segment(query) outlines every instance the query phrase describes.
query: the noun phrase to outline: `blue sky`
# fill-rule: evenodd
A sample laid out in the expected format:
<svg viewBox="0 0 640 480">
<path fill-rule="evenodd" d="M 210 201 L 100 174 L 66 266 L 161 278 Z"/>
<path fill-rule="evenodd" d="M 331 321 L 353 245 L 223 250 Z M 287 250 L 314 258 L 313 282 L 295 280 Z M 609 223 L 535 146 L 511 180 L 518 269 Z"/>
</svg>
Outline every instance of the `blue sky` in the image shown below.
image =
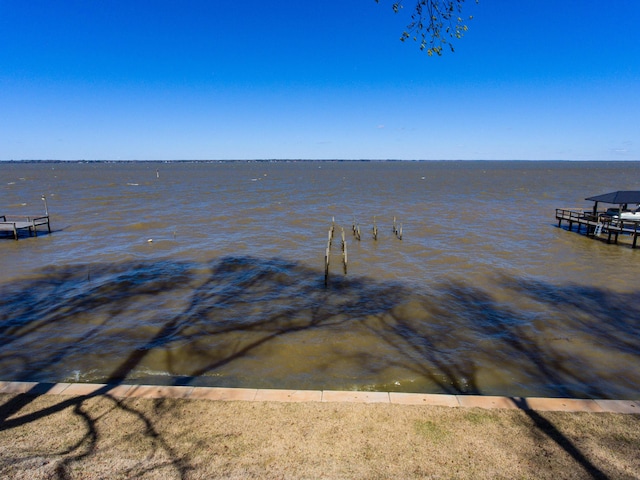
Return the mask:
<svg viewBox="0 0 640 480">
<path fill-rule="evenodd" d="M 0 0 L 0 159 L 509 159 L 640 160 L 640 0 L 513 0 L 467 0 L 464 13 L 475 16 L 465 37 L 455 42 L 456 53 L 430 58 L 413 42 L 399 42 L 413 2 L 406 0 L 403 14 L 393 14 L 390 0 L 313 1 L 303 0 L 222 2 L 215 0 L 80 0 L 74 1 Z"/>
</svg>

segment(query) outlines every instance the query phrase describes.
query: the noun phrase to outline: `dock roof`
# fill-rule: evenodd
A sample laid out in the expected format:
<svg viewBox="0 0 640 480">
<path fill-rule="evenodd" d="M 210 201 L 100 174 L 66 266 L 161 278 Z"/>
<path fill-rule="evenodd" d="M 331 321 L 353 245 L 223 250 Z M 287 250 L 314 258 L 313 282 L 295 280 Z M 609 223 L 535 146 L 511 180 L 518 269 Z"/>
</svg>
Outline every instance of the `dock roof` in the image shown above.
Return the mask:
<svg viewBox="0 0 640 480">
<path fill-rule="evenodd" d="M 618 205 L 634 203 L 640 203 L 640 191 L 616 191 L 610 193 L 589 197 L 585 199 L 590 201 L 607 203 L 612 204 L 618 204 Z"/>
</svg>

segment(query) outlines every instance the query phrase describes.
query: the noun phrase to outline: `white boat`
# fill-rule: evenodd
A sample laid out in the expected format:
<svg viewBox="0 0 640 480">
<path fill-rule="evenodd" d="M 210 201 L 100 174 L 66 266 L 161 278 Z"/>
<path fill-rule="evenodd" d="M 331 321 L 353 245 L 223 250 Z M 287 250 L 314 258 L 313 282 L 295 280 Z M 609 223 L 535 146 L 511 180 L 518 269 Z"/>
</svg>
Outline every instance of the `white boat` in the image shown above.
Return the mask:
<svg viewBox="0 0 640 480">
<path fill-rule="evenodd" d="M 617 219 L 633 221 L 640 221 L 640 211 L 623 211 L 620 215 L 617 214 L 612 217 L 615 219 Z"/>
<path fill-rule="evenodd" d="M 605 215 L 609 217 L 614 220 L 633 221 L 640 221 L 640 208 L 635 210 L 623 210 L 620 213 L 620 209 L 614 208 L 610 208 L 606 211 Z"/>
</svg>

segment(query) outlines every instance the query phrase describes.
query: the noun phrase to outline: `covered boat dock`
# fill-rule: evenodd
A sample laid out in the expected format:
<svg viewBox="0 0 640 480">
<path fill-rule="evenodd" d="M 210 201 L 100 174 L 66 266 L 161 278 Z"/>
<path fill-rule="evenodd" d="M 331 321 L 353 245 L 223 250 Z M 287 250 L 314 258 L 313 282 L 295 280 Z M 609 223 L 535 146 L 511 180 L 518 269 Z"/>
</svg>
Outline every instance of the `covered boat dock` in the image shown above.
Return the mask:
<svg viewBox="0 0 640 480">
<path fill-rule="evenodd" d="M 571 232 L 575 223 L 579 233 L 583 225 L 586 231 L 586 235 L 595 238 L 600 238 L 605 234 L 607 238 L 607 243 L 618 243 L 619 235 L 629 235 L 631 239 L 631 247 L 636 249 L 638 235 L 640 235 L 640 218 L 630 219 L 623 218 L 622 213 L 629 212 L 629 206 L 635 204 L 640 210 L 640 191 L 616 191 L 605 194 L 589 197 L 584 200 L 595 202 L 592 209 L 572 208 L 556 208 L 556 217 L 560 228 L 563 221 L 568 222 L 568 228 Z M 599 209 L 599 204 L 613 205 L 617 208 Z"/>
</svg>

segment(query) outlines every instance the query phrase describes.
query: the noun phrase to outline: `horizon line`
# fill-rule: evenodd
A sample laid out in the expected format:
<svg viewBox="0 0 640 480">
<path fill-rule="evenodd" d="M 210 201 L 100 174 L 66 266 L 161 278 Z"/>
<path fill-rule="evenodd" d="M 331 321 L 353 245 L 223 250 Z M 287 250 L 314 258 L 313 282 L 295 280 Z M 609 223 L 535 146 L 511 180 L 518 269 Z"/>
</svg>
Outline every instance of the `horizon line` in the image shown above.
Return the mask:
<svg viewBox="0 0 640 480">
<path fill-rule="evenodd" d="M 257 158 L 253 159 L 0 159 L 0 162 L 15 163 L 93 163 L 141 162 L 160 163 L 176 163 L 180 162 L 189 163 L 209 163 L 242 162 L 281 162 L 285 163 L 304 162 L 639 162 L 640 159 L 544 159 L 454 159 L 368 159 L 364 158 L 360 159 L 353 159 L 327 158 L 323 159 L 301 158 Z"/>
</svg>

